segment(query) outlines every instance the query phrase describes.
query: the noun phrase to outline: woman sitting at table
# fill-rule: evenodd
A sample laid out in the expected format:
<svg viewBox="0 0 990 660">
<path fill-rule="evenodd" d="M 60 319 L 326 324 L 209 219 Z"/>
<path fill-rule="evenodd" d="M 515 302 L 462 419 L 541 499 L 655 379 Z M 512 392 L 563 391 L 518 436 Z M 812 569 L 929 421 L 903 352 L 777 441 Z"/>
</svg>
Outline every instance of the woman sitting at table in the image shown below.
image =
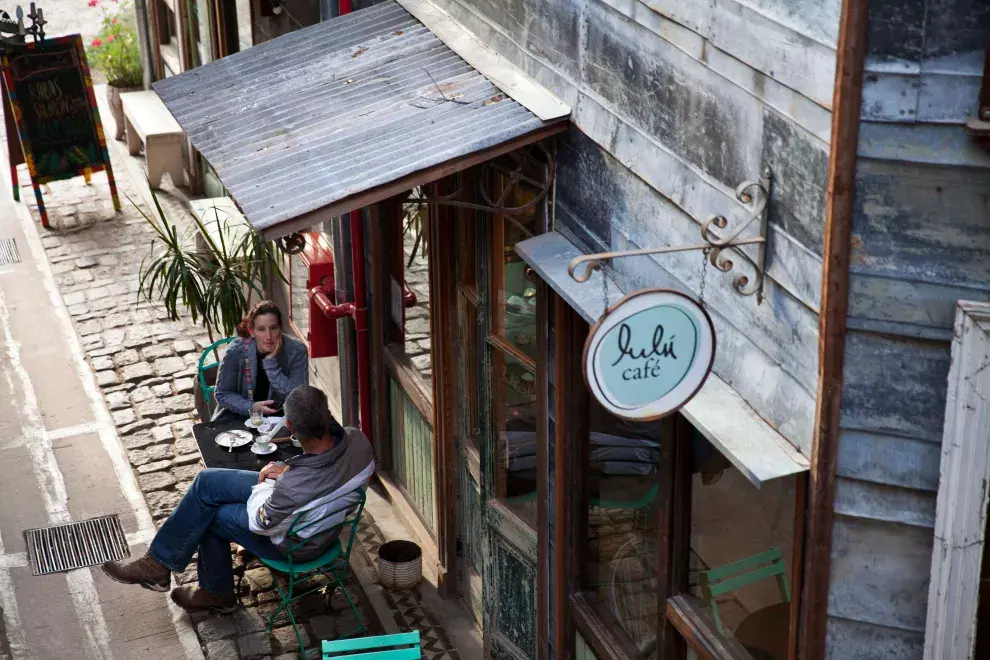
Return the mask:
<svg viewBox="0 0 990 660">
<path fill-rule="evenodd" d="M 283 333 L 282 314 L 278 306 L 272 301 L 262 301 L 253 305 L 237 328 L 240 340 L 232 342 L 222 360 L 217 377 L 215 395 L 219 408 L 244 417 L 250 416 L 253 411 L 271 415 L 279 414 L 286 398 L 293 389 L 302 384 L 308 384 L 308 350 L 302 342 Z"/>
</svg>

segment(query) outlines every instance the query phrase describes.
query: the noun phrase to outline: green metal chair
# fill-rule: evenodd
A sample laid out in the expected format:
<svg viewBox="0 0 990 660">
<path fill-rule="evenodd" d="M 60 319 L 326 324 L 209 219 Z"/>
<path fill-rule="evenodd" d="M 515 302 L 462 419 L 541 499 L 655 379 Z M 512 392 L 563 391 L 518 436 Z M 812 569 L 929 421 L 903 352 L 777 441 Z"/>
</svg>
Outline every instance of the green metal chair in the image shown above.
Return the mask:
<svg viewBox="0 0 990 660">
<path fill-rule="evenodd" d="M 197 374 L 198 392 L 196 392 L 196 402 L 201 421 L 209 422 L 215 411 L 216 402 L 214 397 L 217 370 L 221 364 L 217 361 L 207 364 L 207 360 L 221 347 L 234 341 L 238 337 L 231 337 L 217 340 L 203 351 L 198 362 Z"/>
<path fill-rule="evenodd" d="M 344 640 L 328 641 L 322 641 L 322 660 L 420 660 L 422 656 L 419 631 L 412 632 Z"/>
<path fill-rule="evenodd" d="M 717 627 L 720 633 L 724 632 L 715 597 L 768 578 L 776 577 L 781 597 L 784 602 L 790 602 L 790 589 L 786 576 L 786 569 L 781 551 L 773 546 L 767 551 L 719 568 L 699 572 L 699 584 L 704 601 L 711 607 Z"/>
<path fill-rule="evenodd" d="M 294 615 L 291 610 L 291 603 L 323 587 L 318 584 L 297 594 L 296 586 L 322 574 L 328 577 L 343 593 L 358 623 L 358 627 L 350 636 L 360 635 L 365 629 L 365 625 L 356 605 L 344 585 L 343 580 L 349 569 L 349 559 L 365 504 L 366 496 L 362 487 L 341 498 L 347 503 L 314 520 L 305 521 L 307 512 L 299 513 L 291 522 L 286 538 L 288 554 L 285 560 L 259 559 L 271 569 L 284 574 L 288 577 L 288 588 L 284 590 L 279 580 L 274 581 L 282 600 L 269 618 L 267 629 L 270 633 L 279 614 L 284 611 L 292 624 L 300 646 L 300 657 L 306 658 L 304 642 Z M 339 536 L 321 556 L 308 561 L 297 561 L 293 559 L 294 553 L 310 539 L 299 536 L 304 530 L 336 516 L 343 512 L 347 512 L 343 521 L 322 534 L 337 532 Z M 349 533 L 345 544 L 341 542 L 339 534 L 349 527 Z"/>
</svg>

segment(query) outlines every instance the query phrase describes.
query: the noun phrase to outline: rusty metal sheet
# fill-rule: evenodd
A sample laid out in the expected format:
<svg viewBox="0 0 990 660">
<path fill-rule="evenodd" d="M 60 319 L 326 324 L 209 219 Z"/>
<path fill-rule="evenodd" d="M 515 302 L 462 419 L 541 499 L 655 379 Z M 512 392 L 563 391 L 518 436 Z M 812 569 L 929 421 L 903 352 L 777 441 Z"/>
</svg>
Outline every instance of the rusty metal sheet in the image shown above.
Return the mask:
<svg viewBox="0 0 990 660">
<path fill-rule="evenodd" d="M 303 29 L 157 83 L 153 86 L 200 153 L 205 157 L 253 226 L 270 234 L 274 226 L 406 176 L 537 131 L 547 124 L 500 91 L 395 2 L 390 1 Z"/>
</svg>

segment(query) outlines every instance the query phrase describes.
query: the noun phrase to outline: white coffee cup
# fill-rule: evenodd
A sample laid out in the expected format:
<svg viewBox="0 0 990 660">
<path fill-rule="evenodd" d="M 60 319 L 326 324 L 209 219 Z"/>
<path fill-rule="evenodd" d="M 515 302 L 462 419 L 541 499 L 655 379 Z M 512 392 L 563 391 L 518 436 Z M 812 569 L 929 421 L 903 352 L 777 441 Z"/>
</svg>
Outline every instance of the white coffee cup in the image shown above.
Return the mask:
<svg viewBox="0 0 990 660">
<path fill-rule="evenodd" d="M 260 452 L 268 452 L 272 449 L 272 445 L 271 438 L 266 435 L 259 435 L 255 440 L 255 445 L 256 449 Z"/>
</svg>

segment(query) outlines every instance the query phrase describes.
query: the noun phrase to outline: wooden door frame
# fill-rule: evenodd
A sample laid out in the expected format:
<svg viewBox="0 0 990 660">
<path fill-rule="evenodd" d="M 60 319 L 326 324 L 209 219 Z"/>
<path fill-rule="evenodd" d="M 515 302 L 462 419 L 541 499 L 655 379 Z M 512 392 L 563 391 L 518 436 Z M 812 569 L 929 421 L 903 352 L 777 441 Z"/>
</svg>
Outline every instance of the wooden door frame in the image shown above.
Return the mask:
<svg viewBox="0 0 990 660">
<path fill-rule="evenodd" d="M 935 546 L 932 558 L 925 637 L 924 660 L 969 660 L 974 657 L 979 599 L 979 585 L 987 524 L 988 500 L 985 477 L 990 471 L 990 446 L 985 441 L 986 420 L 990 418 L 990 403 L 985 399 L 990 390 L 990 369 L 986 368 L 990 355 L 990 304 L 960 301 L 956 313 L 948 387 L 934 533 Z"/>
<path fill-rule="evenodd" d="M 458 595 L 456 564 L 456 537 L 455 486 L 457 451 L 457 421 L 453 402 L 458 393 L 455 356 L 457 329 L 457 279 L 456 266 L 457 250 L 456 233 L 451 230 L 452 223 L 457 221 L 455 208 L 447 205 L 428 205 L 428 240 L 432 376 L 433 392 L 433 428 L 436 532 L 438 551 L 438 589 L 441 596 L 446 598 Z M 454 191 L 452 179 L 446 178 L 424 186 L 428 196 L 438 198 Z"/>
</svg>

